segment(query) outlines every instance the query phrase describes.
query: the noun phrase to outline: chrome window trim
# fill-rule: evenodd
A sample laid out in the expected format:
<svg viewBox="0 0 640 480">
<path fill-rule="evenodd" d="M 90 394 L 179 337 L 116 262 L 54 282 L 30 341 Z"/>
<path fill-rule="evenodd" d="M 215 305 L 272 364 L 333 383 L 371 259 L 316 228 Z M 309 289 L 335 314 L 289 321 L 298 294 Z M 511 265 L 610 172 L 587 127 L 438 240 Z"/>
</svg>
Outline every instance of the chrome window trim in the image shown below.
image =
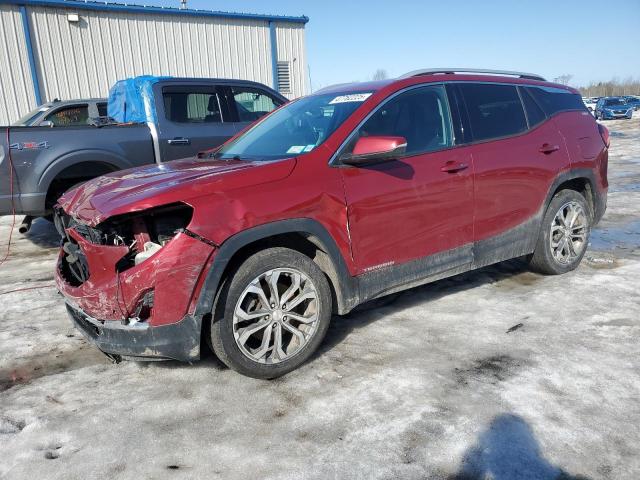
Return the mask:
<svg viewBox="0 0 640 480">
<path fill-rule="evenodd" d="M 459 79 L 461 80 L 449 80 L 438 82 L 424 82 L 406 87 L 395 92 L 384 100 L 361 121 L 339 146 L 330 158 L 328 165 L 332 167 L 343 168 L 358 168 L 341 164 L 337 158 L 345 146 L 352 138 L 356 131 L 383 105 L 388 101 L 400 94 L 411 89 L 433 85 L 441 85 L 445 87 L 450 84 L 470 84 L 505 85 L 515 87 L 519 94 L 518 87 L 527 87 L 558 90 L 568 94 L 575 94 L 568 89 L 525 83 L 502 82 L 467 80 Z M 521 132 L 500 137 L 467 142 L 459 144 L 455 143 L 450 147 L 416 154 L 406 155 L 399 158 L 408 158 L 417 155 L 465 147 L 523 136 L 545 124 L 549 120 L 560 114 L 568 112 L 582 112 L 582 109 L 566 109 L 547 116 L 545 112 L 546 120 L 526 129 Z M 453 133 L 452 116 L 451 108 L 447 97 L 447 103 L 452 131 Z M 521 104 L 528 124 L 528 119 L 525 106 L 521 98 Z"/>
</svg>

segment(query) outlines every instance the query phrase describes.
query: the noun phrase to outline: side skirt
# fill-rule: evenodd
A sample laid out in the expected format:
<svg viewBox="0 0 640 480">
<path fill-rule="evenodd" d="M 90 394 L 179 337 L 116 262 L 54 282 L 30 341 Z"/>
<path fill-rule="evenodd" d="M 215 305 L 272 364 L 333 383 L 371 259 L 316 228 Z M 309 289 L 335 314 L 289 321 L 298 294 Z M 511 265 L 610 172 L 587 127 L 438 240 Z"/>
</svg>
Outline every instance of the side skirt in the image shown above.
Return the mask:
<svg viewBox="0 0 640 480">
<path fill-rule="evenodd" d="M 452 249 L 398 265 L 391 266 L 363 274 L 356 277 L 359 295 L 358 303 L 363 303 L 370 300 L 439 280 L 472 270 L 532 253 L 536 245 L 541 219 L 541 213 L 518 226 L 494 237 Z"/>
</svg>

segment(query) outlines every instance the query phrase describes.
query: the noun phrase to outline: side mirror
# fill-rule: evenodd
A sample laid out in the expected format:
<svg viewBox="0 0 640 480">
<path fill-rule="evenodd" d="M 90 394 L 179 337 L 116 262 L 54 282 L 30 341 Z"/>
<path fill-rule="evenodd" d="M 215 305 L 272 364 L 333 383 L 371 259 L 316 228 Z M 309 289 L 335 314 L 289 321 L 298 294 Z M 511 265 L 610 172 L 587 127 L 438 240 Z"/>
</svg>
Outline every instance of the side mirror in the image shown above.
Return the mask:
<svg viewBox="0 0 640 480">
<path fill-rule="evenodd" d="M 54 123 L 53 122 L 49 120 L 45 120 L 45 121 L 40 122 L 38 126 L 45 127 L 53 127 L 54 125 Z"/>
<path fill-rule="evenodd" d="M 354 148 L 352 153 L 342 155 L 339 160 L 344 164 L 356 166 L 379 163 L 395 159 L 406 152 L 406 138 L 397 136 L 371 136 L 359 138 Z"/>
</svg>

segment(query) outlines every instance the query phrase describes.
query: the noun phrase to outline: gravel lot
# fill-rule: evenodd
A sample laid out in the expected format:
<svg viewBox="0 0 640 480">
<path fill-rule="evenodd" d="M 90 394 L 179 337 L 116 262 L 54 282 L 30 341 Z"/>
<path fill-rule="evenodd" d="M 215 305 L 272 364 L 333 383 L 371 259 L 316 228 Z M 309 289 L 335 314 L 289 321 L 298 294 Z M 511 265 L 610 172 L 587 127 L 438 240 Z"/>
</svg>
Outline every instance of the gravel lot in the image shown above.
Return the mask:
<svg viewBox="0 0 640 480">
<path fill-rule="evenodd" d="M 549 278 L 528 272 L 520 262 L 512 261 L 408 291 L 375 308 L 366 308 L 334 320 L 320 353 L 300 369 L 277 381 L 250 380 L 224 368 L 211 356 L 192 366 L 173 362 L 112 364 L 72 329 L 61 300 L 52 284 L 57 238 L 53 225 L 39 219 L 26 237 L 15 232 L 10 258 L 0 271 L 0 479 L 159 479 L 214 478 L 343 479 L 401 478 L 482 479 L 636 479 L 640 477 L 640 137 L 640 120 L 605 122 L 612 132 L 609 208 L 601 224 L 593 232 L 589 251 L 577 272 Z M 4 252 L 12 218 L 0 217 L 0 250 Z"/>
</svg>

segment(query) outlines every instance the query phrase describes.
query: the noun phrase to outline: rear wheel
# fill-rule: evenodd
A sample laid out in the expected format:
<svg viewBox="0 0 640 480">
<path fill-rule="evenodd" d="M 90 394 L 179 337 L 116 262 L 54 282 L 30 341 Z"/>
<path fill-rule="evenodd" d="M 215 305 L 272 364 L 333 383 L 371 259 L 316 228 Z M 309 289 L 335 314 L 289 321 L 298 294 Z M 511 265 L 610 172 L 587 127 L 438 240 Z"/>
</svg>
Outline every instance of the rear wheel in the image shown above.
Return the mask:
<svg viewBox="0 0 640 480">
<path fill-rule="evenodd" d="M 231 368 L 247 376 L 266 379 L 278 377 L 292 371 L 306 361 L 319 346 L 329 326 L 332 308 L 330 290 L 326 277 L 316 264 L 306 256 L 294 250 L 279 247 L 264 250 L 253 255 L 242 264 L 223 287 L 211 325 L 211 345 L 218 358 Z"/>
<path fill-rule="evenodd" d="M 573 190 L 562 190 L 554 196 L 543 219 L 536 247 L 530 261 L 530 265 L 533 270 L 546 274 L 561 274 L 575 269 L 579 264 L 586 251 L 589 237 L 592 216 L 588 205 L 584 197 L 579 193 Z"/>
</svg>

